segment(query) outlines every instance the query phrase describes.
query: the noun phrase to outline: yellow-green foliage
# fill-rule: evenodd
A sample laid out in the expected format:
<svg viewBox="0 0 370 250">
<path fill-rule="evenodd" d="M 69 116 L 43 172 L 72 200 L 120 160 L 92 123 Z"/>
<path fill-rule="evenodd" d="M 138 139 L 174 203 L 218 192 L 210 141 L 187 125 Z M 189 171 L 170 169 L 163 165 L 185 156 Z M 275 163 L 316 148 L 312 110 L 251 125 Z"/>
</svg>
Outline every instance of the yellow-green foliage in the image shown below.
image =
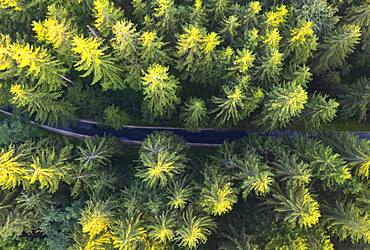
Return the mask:
<svg viewBox="0 0 370 250">
<path fill-rule="evenodd" d="M 274 209 L 278 214 L 280 213 L 284 220 L 290 223 L 295 226 L 306 228 L 310 228 L 318 223 L 321 216 L 319 208 L 319 204 L 312 196 L 306 188 L 299 187 L 299 188 L 294 187 L 289 189 L 287 195 L 277 194 L 273 194 L 274 200 L 270 202 L 276 208 Z"/>
<path fill-rule="evenodd" d="M 17 11 L 21 11 L 22 9 L 17 0 L 0 0 L 0 8 L 7 9 L 11 9 Z"/>
<path fill-rule="evenodd" d="M 144 99 L 148 111 L 159 117 L 164 117 L 169 115 L 174 111 L 176 103 L 178 105 L 179 99 L 176 94 L 178 90 L 179 84 L 175 78 L 169 74 L 169 68 L 158 64 L 154 64 L 149 67 L 145 73 L 142 79 L 143 90 L 145 95 Z"/>
</svg>

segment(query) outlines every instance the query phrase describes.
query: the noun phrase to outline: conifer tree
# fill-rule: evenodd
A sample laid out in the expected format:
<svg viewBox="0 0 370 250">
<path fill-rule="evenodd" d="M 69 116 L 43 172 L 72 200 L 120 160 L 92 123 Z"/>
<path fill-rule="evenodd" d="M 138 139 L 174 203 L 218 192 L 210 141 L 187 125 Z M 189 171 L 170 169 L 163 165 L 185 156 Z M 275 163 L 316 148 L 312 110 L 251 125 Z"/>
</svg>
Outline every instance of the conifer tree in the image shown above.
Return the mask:
<svg viewBox="0 0 370 250">
<path fill-rule="evenodd" d="M 304 65 L 305 66 L 299 67 L 290 67 L 289 70 L 289 75 L 287 78 L 287 80 L 296 82 L 300 85 L 304 87 L 306 87 L 308 83 L 312 80 L 312 74 L 309 67 Z"/>
<path fill-rule="evenodd" d="M 234 67 L 231 69 L 236 69 L 239 73 L 244 74 L 246 74 L 251 67 L 253 66 L 253 62 L 255 61 L 255 55 L 253 55 L 251 51 L 247 49 L 243 49 L 242 51 L 237 51 L 238 56 L 234 62 Z"/>
<path fill-rule="evenodd" d="M 20 11 L 22 10 L 21 6 L 18 2 L 17 0 L 1 0 L 0 3 L 0 8 L 5 9 L 11 9 L 15 11 Z"/>
<path fill-rule="evenodd" d="M 335 208 L 328 208 L 329 215 L 327 219 L 328 221 L 330 230 L 337 236 L 343 240 L 349 238 L 350 238 L 352 242 L 357 242 L 362 241 L 366 243 L 370 243 L 370 220 L 369 215 L 367 210 L 360 209 L 353 204 L 349 203 L 345 204 L 342 200 L 342 202 L 337 202 Z"/>
<path fill-rule="evenodd" d="M 207 108 L 204 101 L 202 99 L 196 98 L 190 98 L 184 105 L 184 107 L 181 114 L 181 117 L 185 125 L 185 127 L 191 130 L 195 130 L 200 128 L 206 125 L 206 123 L 208 115 Z"/>
<path fill-rule="evenodd" d="M 144 64 L 148 66 L 155 63 L 159 63 L 163 64 L 167 63 L 171 60 L 170 59 L 165 48 L 166 43 L 164 42 L 163 41 L 163 37 L 158 35 L 156 31 L 146 31 L 141 34 L 139 38 L 139 42 L 141 50 L 141 59 Z"/>
<path fill-rule="evenodd" d="M 181 181 L 177 180 L 173 181 L 169 186 L 167 190 L 168 196 L 167 195 L 168 201 L 169 199 L 168 206 L 172 209 L 178 209 L 183 210 L 188 203 L 190 202 L 193 189 L 191 186 L 186 184 L 186 180 L 182 179 Z"/>
<path fill-rule="evenodd" d="M 317 71 L 321 72 L 324 70 L 328 70 L 337 68 L 343 66 L 344 62 L 348 55 L 354 51 L 356 45 L 360 42 L 361 32 L 360 26 L 356 25 L 349 24 L 341 27 L 335 31 L 323 41 L 325 42 L 319 46 L 320 50 L 318 56 L 319 61 L 316 67 Z"/>
<path fill-rule="evenodd" d="M 110 126 L 117 130 L 122 129 L 123 126 L 128 124 L 130 120 L 130 119 L 127 113 L 123 110 L 118 107 L 111 105 L 104 110 L 103 118 L 105 123 Z"/>
<path fill-rule="evenodd" d="M 77 242 L 76 247 L 88 249 L 103 249 L 111 244 L 112 240 L 112 234 L 111 230 L 112 224 L 112 218 L 110 213 L 111 209 L 109 202 L 98 202 L 88 201 L 86 208 L 82 212 L 80 223 L 82 227 L 81 231 L 83 233 L 82 237 L 76 238 Z"/>
<path fill-rule="evenodd" d="M 91 138 L 84 140 L 84 144 L 85 145 L 78 147 L 79 152 L 79 156 L 76 160 L 82 165 L 86 168 L 90 169 L 95 168 L 99 166 L 107 166 L 110 162 L 110 158 L 114 155 L 115 151 L 114 146 L 113 139 L 109 138 L 100 138 L 90 139 Z"/>
<path fill-rule="evenodd" d="M 99 31 L 103 33 L 104 36 L 108 36 L 111 32 L 111 28 L 118 20 L 122 20 L 124 16 L 123 15 L 123 11 L 120 9 L 115 7 L 113 2 L 109 0 L 94 0 L 93 2 L 94 6 L 94 10 L 93 8 L 95 19 L 95 26 Z"/>
<path fill-rule="evenodd" d="M 115 64 L 115 59 L 105 53 L 108 47 L 102 47 L 102 42 L 97 38 L 91 38 L 93 37 L 86 38 L 82 35 L 73 37 L 72 44 L 72 51 L 79 56 L 79 61 L 75 65 L 76 70 L 86 72 L 80 77 L 87 77 L 93 74 L 93 79 L 91 83 L 93 85 L 100 81 L 102 86 L 103 90 L 113 89 L 114 90 L 123 88 L 119 74 L 120 70 Z"/>
<path fill-rule="evenodd" d="M 277 27 L 278 27 L 284 23 L 286 15 L 288 14 L 288 11 L 285 5 L 280 5 L 282 6 L 277 7 L 275 11 L 270 11 L 266 13 L 266 18 L 265 23 L 267 27 L 272 27 L 270 28 Z"/>
<path fill-rule="evenodd" d="M 284 221 L 289 223 L 293 226 L 304 228 L 310 228 L 318 223 L 319 219 L 321 216 L 319 208 L 319 204 L 312 196 L 306 188 L 300 187 L 293 187 L 288 189 L 288 191 L 286 195 L 279 193 L 273 195 L 274 200 L 269 200 L 269 204 L 273 205 L 275 207 L 274 211 L 275 211 L 282 216 Z"/>
<path fill-rule="evenodd" d="M 187 71 L 191 72 L 193 67 L 195 66 L 196 60 L 197 55 L 201 52 L 201 46 L 202 38 L 204 34 L 204 30 L 199 27 L 195 26 L 184 27 L 184 34 L 179 35 L 177 43 L 177 56 L 179 59 L 178 67 L 180 71 Z"/>
<path fill-rule="evenodd" d="M 196 214 L 191 206 L 183 213 L 183 224 L 176 232 L 176 239 L 179 243 L 177 244 L 181 247 L 186 247 L 192 249 L 197 248 L 201 244 L 207 243 L 207 238 L 215 228 L 215 223 L 210 217 Z"/>
<path fill-rule="evenodd" d="M 176 223 L 175 219 L 174 214 L 166 212 L 156 216 L 151 220 L 151 224 L 152 223 L 149 227 L 149 235 L 153 240 L 158 241 L 161 243 L 165 244 L 168 242 L 173 240 L 175 236 L 175 227 Z"/>
<path fill-rule="evenodd" d="M 61 86 L 65 85 L 64 74 L 66 71 L 61 62 L 53 58 L 47 50 L 43 48 L 34 46 L 29 44 L 23 44 L 16 42 L 11 44 L 8 44 L 8 48 L 6 48 L 8 55 L 13 59 L 17 66 L 21 70 L 25 70 L 26 76 L 30 76 L 32 79 L 36 79 L 37 83 L 42 85 L 52 90 L 57 90 L 61 88 Z"/>
<path fill-rule="evenodd" d="M 270 192 L 271 187 L 274 182 L 274 175 L 268 165 L 263 163 L 260 157 L 252 149 L 247 150 L 242 159 L 237 160 L 236 164 L 238 168 L 237 178 L 241 181 L 241 187 L 243 198 L 246 199 L 253 190 L 257 196 L 264 196 Z"/>
<path fill-rule="evenodd" d="M 150 188 L 158 185 L 163 186 L 168 185 L 168 182 L 183 171 L 185 166 L 186 160 L 184 153 L 186 147 L 183 141 L 179 138 L 167 133 L 154 133 L 147 137 L 140 148 L 140 157 L 141 165 L 138 170 L 136 176 L 144 181 Z"/>
<path fill-rule="evenodd" d="M 351 179 L 352 177 L 350 169 L 346 163 L 340 155 L 333 152 L 333 149 L 316 140 L 304 138 L 299 138 L 294 140 L 292 145 L 296 153 L 305 161 L 309 163 L 313 172 L 323 183 L 322 183 L 325 189 L 328 188 L 334 190 L 339 185 L 343 185 L 347 181 Z"/>
<path fill-rule="evenodd" d="M 10 47 L 11 43 L 11 38 L 7 35 L 0 34 L 0 71 L 3 72 L 11 69 L 12 67 L 12 61 L 10 52 L 8 48 Z"/>
<path fill-rule="evenodd" d="M 278 179 L 284 183 L 287 182 L 287 187 L 291 188 L 300 186 L 303 187 L 308 186 L 310 183 L 313 175 L 309 165 L 305 163 L 299 159 L 298 155 L 286 153 L 285 152 L 277 157 L 276 162 L 272 163 L 276 168 L 276 174 Z"/>
<path fill-rule="evenodd" d="M 205 5 L 203 1 L 204 0 L 195 0 L 194 3 L 194 5 L 192 7 L 191 20 L 194 20 L 194 23 L 196 23 L 200 25 L 204 24 L 206 21 L 206 16 Z"/>
<path fill-rule="evenodd" d="M 142 78 L 142 82 L 144 94 L 145 105 L 147 109 L 151 112 L 157 117 L 165 117 L 170 115 L 174 111 L 176 104 L 178 104 L 180 100 L 176 95 L 179 87 L 178 81 L 172 76 L 168 74 L 169 68 L 158 64 L 154 64 L 149 67 Z"/>
<path fill-rule="evenodd" d="M 357 79 L 355 83 L 351 85 L 345 85 L 343 93 L 339 96 L 339 100 L 341 104 L 343 113 L 345 117 L 358 117 L 358 121 L 364 121 L 367 119 L 367 115 L 370 109 L 370 79 L 365 77 Z"/>
<path fill-rule="evenodd" d="M 283 58 L 283 54 L 276 48 L 274 48 L 267 51 L 265 55 L 261 57 L 260 62 L 260 66 L 259 64 L 256 68 L 256 74 L 259 80 L 263 82 L 270 82 L 279 80 L 279 78 L 282 68 Z"/>
<path fill-rule="evenodd" d="M 230 0 L 210 0 L 208 5 L 207 8 L 211 14 L 211 15 L 213 18 L 213 22 L 216 22 L 224 19 L 230 12 L 231 8 L 231 4 Z"/>
<path fill-rule="evenodd" d="M 25 176 L 25 180 L 31 185 L 38 182 L 39 189 L 44 190 L 44 189 L 52 193 L 56 192 L 59 186 L 60 181 L 67 181 L 71 178 L 68 177 L 68 172 L 71 165 L 67 162 L 70 158 L 71 146 L 64 147 L 57 153 L 55 148 L 48 149 L 44 149 L 39 152 L 38 151 L 36 156 L 32 157 L 32 161 L 27 172 L 27 176 Z"/>
<path fill-rule="evenodd" d="M 289 44 L 288 51 L 291 51 L 293 54 L 292 62 L 298 64 L 306 63 L 309 58 L 310 58 L 317 47 L 317 38 L 314 33 L 313 28 L 313 22 L 307 21 L 298 27 L 291 30 L 291 36 L 289 40 Z"/>
<path fill-rule="evenodd" d="M 32 21 L 33 30 L 36 34 L 38 41 L 46 43 L 52 45 L 55 50 L 62 56 L 72 47 L 70 41 L 76 32 L 75 27 L 70 23 L 72 22 L 67 21 L 68 15 L 63 12 L 68 12 L 63 7 L 61 11 L 59 6 L 53 4 L 48 6 L 47 18 L 42 21 Z"/>
<path fill-rule="evenodd" d="M 313 130 L 318 130 L 323 124 L 331 122 L 335 118 L 337 110 L 339 103 L 335 99 L 331 99 L 327 100 L 328 96 L 319 94 L 314 94 L 309 100 L 306 105 L 304 110 L 301 116 L 306 129 Z"/>
<path fill-rule="evenodd" d="M 323 140 L 336 150 L 336 151 L 342 155 L 345 160 L 349 162 L 349 164 L 356 168 L 356 175 L 361 178 L 368 179 L 370 174 L 370 141 L 366 139 L 361 139 L 354 135 L 347 133 L 340 133 L 334 137 L 328 136 L 324 136 Z"/>
<path fill-rule="evenodd" d="M 117 21 L 112 28 L 112 32 L 114 36 L 112 40 L 113 41 L 112 45 L 116 51 L 119 55 L 120 56 L 124 57 L 130 60 L 132 60 L 132 56 L 135 56 L 138 50 L 138 40 L 139 34 L 137 31 L 135 26 L 132 22 L 128 21 Z"/>
<path fill-rule="evenodd" d="M 302 111 L 308 99 L 307 92 L 299 85 L 293 82 L 280 86 L 274 87 L 271 91 L 267 93 L 263 111 L 262 112 L 262 116 L 260 124 L 264 124 L 269 130 L 281 127 L 285 127 L 291 120 L 293 118 L 299 115 Z"/>
<path fill-rule="evenodd" d="M 174 17 L 175 19 L 176 8 L 174 5 L 174 0 L 158 0 L 154 1 L 154 16 L 159 19 L 157 26 L 158 26 L 158 30 L 162 33 L 164 33 L 170 29 L 173 28 L 174 24 L 176 23 Z"/>
<path fill-rule="evenodd" d="M 217 105 L 213 112 L 216 113 L 216 118 L 217 122 L 220 127 L 228 123 L 232 123 L 234 125 L 243 118 L 244 104 L 246 97 L 244 93 L 244 89 L 240 86 L 237 86 L 232 89 L 224 87 L 224 91 L 226 96 L 226 98 L 213 97 L 213 103 Z"/>
<path fill-rule="evenodd" d="M 228 17 L 223 19 L 222 26 L 223 27 L 220 31 L 220 32 L 223 36 L 224 40 L 233 42 L 235 37 L 237 36 L 237 31 L 241 24 L 240 20 L 239 20 L 238 16 L 232 15 Z"/>
<path fill-rule="evenodd" d="M 0 152 L 0 185 L 1 189 L 9 189 L 14 188 L 22 184 L 23 178 L 26 174 L 26 169 L 25 162 L 21 160 L 25 156 L 23 152 L 18 150 L 13 146 L 7 148 L 2 148 Z"/>
<path fill-rule="evenodd" d="M 74 110 L 71 104 L 65 101 L 61 101 L 62 92 L 50 91 L 43 89 L 31 88 L 23 86 L 19 84 L 15 84 L 10 87 L 10 92 L 12 96 L 11 102 L 18 108 L 25 108 L 30 116 L 35 116 L 35 120 L 41 123 L 47 122 L 53 124 L 57 123 L 59 121 L 65 121 L 71 118 L 73 114 Z"/>
<path fill-rule="evenodd" d="M 200 196 L 200 207 L 206 212 L 213 215 L 222 215 L 231 211 L 234 205 L 237 201 L 236 193 L 232 186 L 232 183 L 227 180 L 219 169 L 220 167 L 208 166 L 203 174 L 204 178 L 204 186 L 201 191 Z"/>
<path fill-rule="evenodd" d="M 146 229 L 142 226 L 141 216 L 135 216 L 132 218 L 126 219 L 117 223 L 119 224 L 115 226 L 114 231 L 113 244 L 114 248 L 122 250 L 135 249 L 139 249 L 144 247 L 144 244 L 147 237 L 147 233 Z"/>
</svg>

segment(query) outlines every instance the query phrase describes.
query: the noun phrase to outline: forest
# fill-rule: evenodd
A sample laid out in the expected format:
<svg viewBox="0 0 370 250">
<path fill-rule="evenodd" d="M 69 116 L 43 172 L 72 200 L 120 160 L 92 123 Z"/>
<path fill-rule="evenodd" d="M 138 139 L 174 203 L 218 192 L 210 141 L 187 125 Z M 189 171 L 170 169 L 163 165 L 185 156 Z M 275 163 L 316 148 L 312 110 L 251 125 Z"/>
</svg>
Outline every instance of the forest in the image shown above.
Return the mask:
<svg viewBox="0 0 370 250">
<path fill-rule="evenodd" d="M 0 114 L 0 250 L 173 250 L 177 249 L 224 250 L 370 250 L 370 140 L 358 137 L 356 133 L 370 134 L 370 0 L 38 0 L 0 0 L 0 110 L 12 115 Z M 210 129 L 220 132 L 242 130 L 254 131 L 254 135 L 226 141 L 216 147 L 195 147 L 179 134 L 160 131 L 153 132 L 137 145 L 125 145 L 121 138 L 107 135 L 78 138 L 52 133 L 43 129 L 43 125 L 58 128 L 71 126 L 81 119 L 96 122 L 97 126 L 123 132 L 128 126 L 182 128 L 194 132 Z M 295 131 L 294 136 L 274 136 L 260 133 L 276 131 Z"/>
</svg>

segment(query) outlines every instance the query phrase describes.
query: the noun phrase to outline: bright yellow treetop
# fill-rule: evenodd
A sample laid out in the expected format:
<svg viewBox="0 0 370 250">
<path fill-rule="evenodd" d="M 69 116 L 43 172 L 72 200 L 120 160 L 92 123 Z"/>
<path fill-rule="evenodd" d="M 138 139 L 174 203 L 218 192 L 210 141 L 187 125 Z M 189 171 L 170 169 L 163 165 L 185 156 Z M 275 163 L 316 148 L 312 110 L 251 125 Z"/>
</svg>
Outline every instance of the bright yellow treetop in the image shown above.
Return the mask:
<svg viewBox="0 0 370 250">
<path fill-rule="evenodd" d="M 206 54 L 211 54 L 215 49 L 221 42 L 220 38 L 219 37 L 216 32 L 211 32 L 211 33 L 205 36 L 204 37 L 202 41 L 203 52 Z"/>
<path fill-rule="evenodd" d="M 6 189 L 10 188 L 14 188 L 19 185 L 20 185 L 26 173 L 26 169 L 24 167 L 23 163 L 21 163 L 15 153 L 14 147 L 9 150 L 4 150 L 4 149 L 0 151 L 0 187 Z"/>
<path fill-rule="evenodd" d="M 166 18 L 169 14 L 169 12 L 172 7 L 174 3 L 174 0 L 156 0 L 156 6 L 158 6 L 154 8 L 156 18 L 157 17 L 162 17 Z"/>
<path fill-rule="evenodd" d="M 178 53 L 181 56 L 189 52 L 194 53 L 198 52 L 200 43 L 202 42 L 202 32 L 200 28 L 193 26 L 189 26 L 191 27 L 187 27 L 184 29 L 185 33 L 180 35 L 177 45 Z"/>
<path fill-rule="evenodd" d="M 80 61 L 76 64 L 79 65 L 85 64 L 89 67 L 92 65 L 97 65 L 97 66 L 101 64 L 101 58 L 104 54 L 102 50 L 103 49 L 98 48 L 100 47 L 102 43 L 95 38 L 86 38 L 85 39 L 83 35 L 79 36 L 75 36 L 72 41 L 72 45 L 73 45 L 72 51 L 76 54 L 80 55 Z"/>
<path fill-rule="evenodd" d="M 246 49 L 243 49 L 242 51 L 238 53 L 238 56 L 234 62 L 234 66 L 242 73 L 247 73 L 248 71 L 252 66 L 255 59 L 255 57 L 250 50 Z"/>
<path fill-rule="evenodd" d="M 231 197 L 235 195 L 233 190 L 231 187 L 231 183 L 228 183 L 223 186 L 218 188 L 217 193 L 216 200 L 214 201 L 212 214 L 215 215 L 221 215 L 228 212 L 232 210 L 233 204 L 237 201 Z"/>
<path fill-rule="evenodd" d="M 48 168 L 46 168 L 42 167 L 39 163 L 37 158 L 30 166 L 29 175 L 25 178 L 29 181 L 30 185 L 38 182 L 40 186 L 40 189 L 47 189 L 51 192 L 55 192 L 58 188 L 59 181 L 59 177 L 58 173 L 56 169 Z"/>
<path fill-rule="evenodd" d="M 40 41 L 46 41 L 51 44 L 52 44 L 54 48 L 59 48 L 65 41 L 69 40 L 70 36 L 69 28 L 66 25 L 54 18 L 48 18 L 42 22 L 38 22 L 34 21 L 33 24 L 33 31 L 35 31 L 37 35 L 37 39 Z"/>
<path fill-rule="evenodd" d="M 311 21 L 307 21 L 309 22 L 306 22 L 300 27 L 292 29 L 291 33 L 292 37 L 291 36 L 290 43 L 293 44 L 298 44 L 298 45 L 303 43 L 306 41 L 307 37 L 312 36 L 314 33 L 312 28 L 313 24 Z"/>
<path fill-rule="evenodd" d="M 310 204 L 305 212 L 301 214 L 301 219 L 303 227 L 308 228 L 309 228 L 318 223 L 319 219 L 321 216 L 319 208 L 319 203 L 315 200 L 313 199 L 309 193 L 310 192 L 305 192 L 304 197 L 303 199 L 305 203 Z"/>
<path fill-rule="evenodd" d="M 269 47 L 271 47 L 273 48 L 278 46 L 280 41 L 282 38 L 280 34 L 278 29 L 276 28 L 274 28 L 274 29 L 267 33 L 263 42 L 265 44 Z"/>
<path fill-rule="evenodd" d="M 154 91 L 158 88 L 162 88 L 165 87 L 161 85 L 164 85 L 170 78 L 170 77 L 168 73 L 169 68 L 158 64 L 154 64 L 153 66 L 150 66 L 147 72 L 143 78 L 143 85 Z"/>
<path fill-rule="evenodd" d="M 0 0 L 0 8 L 5 9 L 12 9 L 16 11 L 18 11 L 22 10 L 22 9 L 18 2 L 16 1 L 18 0 Z"/>
<path fill-rule="evenodd" d="M 120 52 L 127 53 L 133 52 L 135 50 L 136 38 L 137 37 L 135 25 L 132 22 L 128 21 L 119 21 L 113 26 L 112 30 L 114 35 L 114 40 L 116 47 Z"/>
<path fill-rule="evenodd" d="M 9 48 L 11 41 L 10 37 L 8 35 L 4 36 L 5 35 L 0 34 L 0 71 L 4 71 L 10 69 L 11 67 L 11 61 L 9 53 Z"/>
<path fill-rule="evenodd" d="M 276 11 L 271 11 L 267 12 L 266 16 L 266 20 L 265 22 L 268 26 L 273 27 L 277 27 L 284 22 L 284 19 L 288 11 L 285 5 L 280 5 L 282 6 L 278 7 Z"/>
<path fill-rule="evenodd" d="M 25 44 L 25 45 L 18 43 L 13 43 L 10 48 L 11 56 L 17 63 L 18 67 L 23 68 L 28 68 L 29 72 L 30 73 L 36 76 L 38 76 L 44 63 L 48 60 L 48 54 L 46 50 L 39 47 L 35 47 L 29 44 Z"/>
<path fill-rule="evenodd" d="M 249 12 L 255 15 L 259 13 L 262 9 L 262 7 L 260 3 L 261 2 L 255 1 L 253 1 L 249 3 Z"/>
</svg>

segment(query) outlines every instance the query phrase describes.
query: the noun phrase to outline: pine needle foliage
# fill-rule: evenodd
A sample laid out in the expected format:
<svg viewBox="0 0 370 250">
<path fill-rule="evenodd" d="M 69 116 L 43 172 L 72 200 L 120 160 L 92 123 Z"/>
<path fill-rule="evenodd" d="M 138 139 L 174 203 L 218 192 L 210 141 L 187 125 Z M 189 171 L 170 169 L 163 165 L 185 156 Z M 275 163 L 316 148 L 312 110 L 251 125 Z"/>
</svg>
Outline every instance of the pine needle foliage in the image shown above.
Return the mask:
<svg viewBox="0 0 370 250">
<path fill-rule="evenodd" d="M 189 207 L 183 215 L 183 220 L 184 224 L 176 232 L 177 237 L 176 238 L 179 242 L 179 246 L 188 248 L 192 249 L 197 248 L 201 244 L 207 243 L 207 238 L 215 228 L 215 223 L 209 216 L 199 215 L 194 212 L 193 208 Z"/>
<path fill-rule="evenodd" d="M 160 117 L 165 117 L 170 115 L 175 109 L 175 105 L 179 103 L 180 99 L 176 94 L 178 90 L 179 84 L 177 80 L 172 76 L 168 74 L 169 68 L 158 64 L 153 64 L 155 65 L 150 66 L 145 74 L 142 79 L 143 90 L 144 94 L 145 105 L 149 112 L 152 112 L 155 116 Z"/>
<path fill-rule="evenodd" d="M 340 104 L 334 99 L 328 99 L 327 101 L 328 96 L 319 94 L 314 94 L 309 100 L 306 105 L 302 115 L 304 125 L 306 129 L 312 131 L 319 130 L 322 125 L 329 123 L 336 117 L 337 110 Z"/>
<path fill-rule="evenodd" d="M 370 109 L 370 81 L 367 77 L 363 77 L 356 80 L 354 84 L 350 85 L 345 85 L 343 93 L 340 95 L 339 100 L 341 104 L 342 108 L 343 115 L 346 117 L 357 117 L 359 121 L 366 121 L 368 113 Z"/>
<path fill-rule="evenodd" d="M 15 105 L 15 107 L 24 109 L 28 112 L 30 116 L 34 116 L 36 121 L 41 123 L 48 122 L 51 124 L 55 124 L 59 121 L 66 121 L 73 117 L 74 109 L 70 103 L 61 99 L 62 95 L 62 92 L 56 91 L 51 91 L 43 89 L 39 89 L 34 87 L 30 88 L 31 87 L 22 86 L 19 84 L 13 84 L 10 89 L 10 92 L 12 95 L 11 103 Z"/>
<path fill-rule="evenodd" d="M 177 175 L 183 172 L 187 160 L 184 154 L 186 147 L 183 141 L 179 138 L 168 133 L 155 133 L 147 137 L 140 149 L 140 164 L 136 176 L 144 181 L 150 188 L 158 185 L 163 186 L 167 186 L 170 180 L 171 180 Z"/>
<path fill-rule="evenodd" d="M 321 215 L 319 208 L 319 203 L 313 198 L 308 189 L 301 187 L 289 188 L 287 195 L 281 194 L 273 194 L 273 199 L 268 202 L 275 207 L 274 211 L 281 215 L 284 221 L 289 223 L 296 227 L 309 228 L 317 224 Z"/>
<path fill-rule="evenodd" d="M 268 165 L 263 163 L 261 157 L 257 155 L 253 150 L 247 150 L 242 159 L 238 159 L 236 162 L 238 169 L 237 177 L 241 182 L 241 187 L 243 197 L 245 200 L 249 196 L 252 191 L 258 196 L 264 196 L 269 193 L 274 182 L 274 175 Z"/>
<path fill-rule="evenodd" d="M 200 207 L 206 212 L 213 215 L 221 215 L 227 213 L 231 211 L 233 206 L 237 201 L 236 191 L 232 188 L 232 183 L 227 181 L 225 178 L 222 178 L 222 173 L 219 173 L 219 170 L 210 167 L 205 170 L 204 177 L 204 186 L 201 191 L 200 196 Z"/>
<path fill-rule="evenodd" d="M 83 146 L 78 147 L 79 152 L 79 156 L 76 160 L 86 168 L 88 169 L 95 168 L 99 166 L 107 165 L 110 163 L 110 159 L 114 154 L 115 152 L 113 139 L 103 137 L 105 138 L 100 138 L 86 139 Z"/>
<path fill-rule="evenodd" d="M 333 32 L 333 34 L 327 37 L 324 42 L 320 47 L 319 62 L 317 67 L 320 71 L 334 69 L 343 66 L 346 58 L 354 51 L 355 47 L 360 41 L 361 34 L 361 30 L 360 26 L 356 25 L 349 24 L 341 27 L 337 30 Z"/>
<path fill-rule="evenodd" d="M 299 85 L 293 82 L 283 85 L 274 87 L 271 92 L 267 93 L 263 111 L 262 110 L 263 117 L 260 123 L 265 125 L 268 129 L 272 129 L 284 127 L 291 121 L 291 119 L 299 115 L 303 110 L 304 106 L 307 102 L 308 98 L 307 92 Z"/>
<path fill-rule="evenodd" d="M 184 105 L 183 112 L 182 110 L 181 116 L 184 123 L 186 127 L 187 128 L 191 130 L 196 130 L 206 125 L 207 120 L 208 116 L 208 111 L 204 101 L 202 99 L 196 98 L 190 98 Z"/>
<path fill-rule="evenodd" d="M 91 83 L 93 85 L 101 80 L 101 85 L 103 90 L 114 89 L 121 89 L 125 86 L 122 86 L 120 77 L 119 76 L 120 69 L 115 65 L 115 59 L 109 55 L 104 53 L 108 47 L 102 47 L 102 42 L 97 38 L 91 38 L 93 37 L 86 38 L 82 35 L 73 37 L 72 44 L 73 47 L 72 50 L 77 56 L 78 54 L 80 60 L 75 64 L 76 71 L 86 71 L 81 77 L 87 77 L 93 74 L 93 79 Z"/>
<path fill-rule="evenodd" d="M 369 216 L 368 211 L 360 209 L 353 204 L 345 204 L 337 202 L 336 207 L 332 210 L 333 209 L 328 210 L 329 215 L 327 220 L 328 220 L 330 230 L 334 232 L 339 238 L 344 239 L 350 238 L 352 242 L 359 242 L 361 240 L 369 244 L 370 240 L 370 220 Z"/>
</svg>

